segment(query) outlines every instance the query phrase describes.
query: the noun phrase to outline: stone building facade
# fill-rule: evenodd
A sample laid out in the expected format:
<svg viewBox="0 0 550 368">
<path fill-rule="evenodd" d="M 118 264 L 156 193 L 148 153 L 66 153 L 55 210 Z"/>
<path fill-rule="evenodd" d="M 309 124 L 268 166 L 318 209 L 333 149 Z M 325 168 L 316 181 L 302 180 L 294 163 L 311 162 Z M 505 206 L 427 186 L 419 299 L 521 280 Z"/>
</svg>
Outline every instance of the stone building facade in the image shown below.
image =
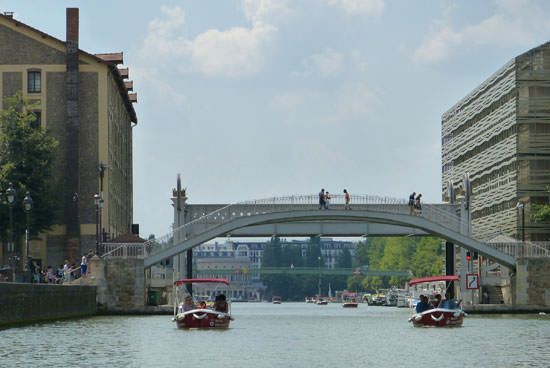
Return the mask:
<svg viewBox="0 0 550 368">
<path fill-rule="evenodd" d="M 79 17 L 78 8 L 68 8 L 67 13 L 67 36 L 65 42 L 16 20 L 11 13 L 0 14 L 0 104 L 4 104 L 7 97 L 21 91 L 25 97 L 37 103 L 39 107 L 35 112 L 42 128 L 47 129 L 59 143 L 59 147 L 53 170 L 53 187 L 59 200 L 59 214 L 51 231 L 31 239 L 30 256 L 45 263 L 59 265 L 66 259 L 74 261 L 96 245 L 96 221 L 101 224 L 100 237 L 106 240 L 131 232 L 133 207 L 132 158 L 132 129 L 138 123 L 133 104 L 137 99 L 132 82 L 128 80 L 128 70 L 120 67 L 123 62 L 123 53 L 101 54 L 89 54 L 78 47 Z M 99 207 L 94 202 L 94 193 L 102 197 Z"/>
<path fill-rule="evenodd" d="M 452 186 L 457 193 L 464 190 L 461 186 L 465 175 L 469 176 L 471 199 L 472 233 L 474 237 L 483 238 L 499 233 L 528 241 L 550 241 L 550 225 L 532 222 L 531 215 L 534 204 L 548 204 L 550 194 L 550 43 L 546 43 L 514 58 L 445 113 L 442 117 L 442 191 L 444 200 L 448 198 L 448 185 Z"/>
</svg>

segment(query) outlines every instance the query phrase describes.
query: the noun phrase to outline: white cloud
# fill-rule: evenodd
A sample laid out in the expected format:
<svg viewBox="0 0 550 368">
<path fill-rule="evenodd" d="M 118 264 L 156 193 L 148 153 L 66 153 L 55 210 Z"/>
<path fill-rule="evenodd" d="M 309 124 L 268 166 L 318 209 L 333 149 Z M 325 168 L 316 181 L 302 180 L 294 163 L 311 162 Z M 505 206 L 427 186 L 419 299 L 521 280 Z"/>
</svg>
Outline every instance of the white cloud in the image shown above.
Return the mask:
<svg viewBox="0 0 550 368">
<path fill-rule="evenodd" d="M 482 20 L 478 24 L 468 25 L 456 30 L 447 22 L 435 21 L 436 30 L 429 35 L 414 52 L 413 60 L 424 62 L 439 62 L 447 59 L 452 56 L 457 47 L 477 47 L 491 45 L 522 45 L 537 42 L 540 36 L 547 34 L 550 30 L 550 23 L 544 12 L 539 9 L 538 5 L 528 0 L 497 0 L 494 14 Z"/>
<path fill-rule="evenodd" d="M 254 24 L 269 23 L 269 18 L 276 15 L 281 14 L 286 14 L 290 12 L 290 10 L 287 5 L 287 0 L 241 0 L 241 5 L 246 17 Z"/>
<path fill-rule="evenodd" d="M 447 59 L 455 45 L 462 43 L 463 35 L 454 31 L 449 26 L 444 26 L 444 27 L 424 41 L 422 45 L 415 51 L 413 58 L 418 61 L 433 62 L 441 61 Z"/>
<path fill-rule="evenodd" d="M 331 49 L 326 49 L 321 52 L 309 56 L 302 61 L 303 70 L 293 74 L 300 76 L 317 77 L 325 78 L 337 76 L 343 69 L 344 56 L 340 53 Z"/>
<path fill-rule="evenodd" d="M 162 72 L 156 69 L 149 68 L 144 69 L 137 67 L 132 68 L 132 74 L 136 80 L 140 80 L 140 85 L 147 90 L 147 86 L 159 96 L 170 96 L 170 100 L 176 107 L 186 108 L 188 103 L 187 97 L 183 94 L 170 83 L 161 77 Z"/>
<path fill-rule="evenodd" d="M 369 15 L 379 15 L 383 13 L 384 7 L 384 0 L 326 0 L 328 5 L 335 6 L 340 8 L 350 15 L 364 14 Z"/>
<path fill-rule="evenodd" d="M 206 74 L 214 75 L 218 74 L 228 76 L 235 77 L 247 74 L 253 74 L 260 70 L 264 62 L 264 56 L 262 52 L 262 46 L 269 41 L 276 29 L 272 26 L 268 25 L 260 25 L 250 29 L 240 27 L 232 28 L 226 31 L 210 30 L 197 36 L 193 41 L 189 43 L 189 52 L 194 68 Z"/>
<path fill-rule="evenodd" d="M 313 89 L 294 90 L 281 93 L 275 96 L 271 102 L 271 108 L 283 115 L 286 122 L 293 125 L 298 124 L 308 126 L 328 125 L 329 126 L 352 122 L 365 122 L 370 120 L 369 118 L 374 107 L 378 104 L 379 100 L 376 94 L 365 83 L 359 82 L 350 82 L 342 84 L 334 89 L 313 90 Z"/>
<path fill-rule="evenodd" d="M 269 7 L 270 1 L 261 1 L 255 9 L 245 1 L 243 5 L 246 16 L 251 22 L 251 27 L 235 27 L 225 30 L 211 29 L 199 34 L 193 39 L 187 38 L 185 34 L 185 15 L 183 9 L 178 6 L 171 7 L 161 6 L 162 17 L 153 20 L 149 23 L 148 34 L 144 41 L 142 52 L 142 57 L 158 64 L 175 64 L 180 71 L 196 71 L 209 75 L 219 75 L 229 77 L 237 77 L 258 72 L 264 64 L 264 49 L 277 31 L 275 27 L 263 21 L 266 16 L 273 7 Z"/>
</svg>

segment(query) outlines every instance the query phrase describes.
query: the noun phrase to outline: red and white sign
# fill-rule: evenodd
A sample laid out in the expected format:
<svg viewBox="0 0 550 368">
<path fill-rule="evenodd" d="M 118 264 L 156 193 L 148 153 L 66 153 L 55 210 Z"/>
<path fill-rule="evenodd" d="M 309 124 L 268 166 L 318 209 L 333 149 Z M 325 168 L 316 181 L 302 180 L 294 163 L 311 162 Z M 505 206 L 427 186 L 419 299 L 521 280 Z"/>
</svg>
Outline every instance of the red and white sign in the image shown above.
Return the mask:
<svg viewBox="0 0 550 368">
<path fill-rule="evenodd" d="M 466 274 L 466 289 L 479 289 L 480 285 L 479 278 L 479 274 Z"/>
</svg>

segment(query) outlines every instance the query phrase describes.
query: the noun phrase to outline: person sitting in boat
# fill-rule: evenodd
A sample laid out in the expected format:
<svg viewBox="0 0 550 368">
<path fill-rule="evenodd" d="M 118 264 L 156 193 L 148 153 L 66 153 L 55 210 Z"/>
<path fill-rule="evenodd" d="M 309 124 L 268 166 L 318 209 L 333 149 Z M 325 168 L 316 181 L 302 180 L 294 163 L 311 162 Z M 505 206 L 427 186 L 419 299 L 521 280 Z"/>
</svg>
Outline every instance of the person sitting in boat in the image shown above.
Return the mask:
<svg viewBox="0 0 550 368">
<path fill-rule="evenodd" d="M 432 303 L 433 308 L 439 308 L 441 304 L 441 300 L 442 298 L 441 294 L 437 294 L 435 295 L 435 299 Z"/>
<path fill-rule="evenodd" d="M 221 295 L 217 295 L 215 299 L 214 308 L 215 310 L 220 312 L 227 313 L 228 309 L 227 301 L 226 300 L 226 296 L 223 294 L 219 294 Z"/>
<path fill-rule="evenodd" d="M 431 309 L 431 305 L 428 302 L 428 297 L 424 295 L 420 295 L 419 300 L 421 300 L 417 303 L 416 308 L 416 313 L 421 313 L 427 310 Z"/>
<path fill-rule="evenodd" d="M 451 293 L 446 293 L 445 298 L 445 299 L 441 304 L 441 308 L 449 309 L 453 310 L 454 309 L 458 309 L 460 305 L 461 300 L 457 302 L 450 294 Z"/>
<path fill-rule="evenodd" d="M 184 313 L 185 312 L 194 309 L 195 307 L 191 295 L 190 297 L 189 295 L 185 297 L 183 302 L 181 306 Z"/>
<path fill-rule="evenodd" d="M 200 309 L 207 309 L 207 305 L 205 301 L 200 301 L 198 304 L 197 308 Z"/>
</svg>

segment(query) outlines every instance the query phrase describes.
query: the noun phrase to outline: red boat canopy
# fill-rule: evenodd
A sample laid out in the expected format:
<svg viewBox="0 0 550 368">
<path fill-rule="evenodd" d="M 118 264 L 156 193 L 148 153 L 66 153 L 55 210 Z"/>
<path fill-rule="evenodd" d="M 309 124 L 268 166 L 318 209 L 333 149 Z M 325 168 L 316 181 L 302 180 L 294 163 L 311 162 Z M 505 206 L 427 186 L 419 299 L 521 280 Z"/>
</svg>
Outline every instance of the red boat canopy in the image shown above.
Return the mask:
<svg viewBox="0 0 550 368">
<path fill-rule="evenodd" d="M 443 281 L 458 281 L 459 277 L 455 275 L 447 275 L 445 276 L 434 276 L 419 278 L 413 279 L 409 281 L 409 285 L 413 285 L 415 284 L 432 282 Z"/>
<path fill-rule="evenodd" d="M 192 279 L 181 279 L 177 281 L 176 280 L 173 285 L 180 286 L 184 284 L 199 283 L 222 283 L 228 285 L 229 285 L 229 281 L 227 279 L 209 278 L 194 278 Z"/>
</svg>

